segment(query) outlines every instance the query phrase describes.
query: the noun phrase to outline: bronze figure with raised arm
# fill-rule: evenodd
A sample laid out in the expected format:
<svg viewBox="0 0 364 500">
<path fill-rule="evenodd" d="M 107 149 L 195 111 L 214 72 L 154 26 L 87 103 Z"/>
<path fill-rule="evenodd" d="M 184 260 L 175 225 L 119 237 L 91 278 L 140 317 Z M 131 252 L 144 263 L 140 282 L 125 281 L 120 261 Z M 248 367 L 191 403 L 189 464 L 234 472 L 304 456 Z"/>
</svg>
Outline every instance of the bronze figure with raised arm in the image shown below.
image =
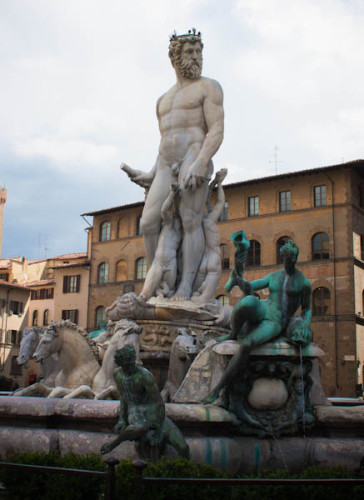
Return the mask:
<svg viewBox="0 0 364 500">
<path fill-rule="evenodd" d="M 157 113 L 161 138 L 157 160 L 152 170 L 147 173 L 135 170 L 124 164 L 121 167 L 129 176 L 132 181 L 148 189 L 141 224 L 148 261 L 151 265 L 155 255 L 161 230 L 162 221 L 161 212 L 162 206 L 169 194 L 173 178 L 177 176 L 180 189 L 180 205 L 179 209 L 183 228 L 181 278 L 174 296 L 175 300 L 189 299 L 192 294 L 193 283 L 205 248 L 205 240 L 202 224 L 203 208 L 206 202 L 209 182 L 213 171 L 212 158 L 219 148 L 223 139 L 224 118 L 222 89 L 217 81 L 201 76 L 203 46 L 200 33 L 193 30 L 187 34 L 179 36 L 173 35 L 170 40 L 169 55 L 176 74 L 176 84 L 158 99 L 157 106 Z"/>
<path fill-rule="evenodd" d="M 211 403 L 217 399 L 220 391 L 231 383 L 238 373 L 245 369 L 251 350 L 255 347 L 273 340 L 282 334 L 286 335 L 292 343 L 305 345 L 312 341 L 312 334 L 310 329 L 311 309 L 311 285 L 309 281 L 296 267 L 299 250 L 296 244 L 291 240 L 281 247 L 280 252 L 283 259 L 284 269 L 271 273 L 264 278 L 249 282 L 242 277 L 236 275 L 236 271 L 232 270 L 232 276 L 226 286 L 230 290 L 235 284 L 240 287 L 245 295 L 234 307 L 231 318 L 231 335 L 217 340 L 237 340 L 240 344 L 239 350 L 231 359 L 220 381 L 211 393 L 205 398 L 204 403 Z M 253 293 L 264 288 L 269 288 L 269 299 L 260 301 Z M 300 316 L 294 315 L 301 307 Z"/>
</svg>

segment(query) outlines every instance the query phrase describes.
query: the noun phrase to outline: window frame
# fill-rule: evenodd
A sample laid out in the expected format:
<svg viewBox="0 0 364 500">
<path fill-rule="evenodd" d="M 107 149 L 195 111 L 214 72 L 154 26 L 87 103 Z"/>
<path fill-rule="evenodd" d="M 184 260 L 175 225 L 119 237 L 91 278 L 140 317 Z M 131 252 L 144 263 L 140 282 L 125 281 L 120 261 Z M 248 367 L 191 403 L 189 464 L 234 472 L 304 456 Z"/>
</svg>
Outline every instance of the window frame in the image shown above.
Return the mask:
<svg viewBox="0 0 364 500">
<path fill-rule="evenodd" d="M 146 257 L 139 257 L 135 262 L 135 279 L 138 280 L 145 279 L 145 278 L 147 274 L 147 261 Z"/>
<path fill-rule="evenodd" d="M 259 196 L 255 195 L 257 196 L 252 196 L 248 197 L 248 215 L 249 217 L 258 216 L 259 214 Z"/>
<path fill-rule="evenodd" d="M 64 294 L 69 293 L 79 293 L 80 291 L 81 275 L 79 274 L 77 275 L 67 275 L 63 276 L 63 292 Z"/>
<path fill-rule="evenodd" d="M 287 191 L 283 191 L 279 192 L 279 211 L 280 213 L 285 212 L 287 212 L 291 210 L 291 191 L 289 190 L 285 190 Z"/>
<path fill-rule="evenodd" d="M 100 224 L 99 237 L 99 242 L 110 241 L 111 239 L 111 222 L 107 220 L 108 221 L 105 221 Z"/>
<path fill-rule="evenodd" d="M 103 262 L 101 263 L 100 263 L 97 269 L 97 283 L 100 284 L 107 284 L 109 281 L 109 266 L 108 262 Z"/>
<path fill-rule="evenodd" d="M 320 185 L 314 186 L 314 207 L 322 207 L 327 206 L 327 198 L 326 185 L 324 184 L 325 185 Z"/>
</svg>

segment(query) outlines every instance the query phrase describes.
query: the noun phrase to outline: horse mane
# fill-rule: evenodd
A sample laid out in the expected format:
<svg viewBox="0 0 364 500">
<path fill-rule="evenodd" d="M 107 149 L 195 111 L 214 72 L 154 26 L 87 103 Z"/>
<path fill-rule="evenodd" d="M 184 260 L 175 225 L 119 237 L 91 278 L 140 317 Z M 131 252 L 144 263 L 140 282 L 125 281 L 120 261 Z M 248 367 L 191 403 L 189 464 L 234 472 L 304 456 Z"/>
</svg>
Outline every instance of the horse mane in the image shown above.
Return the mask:
<svg viewBox="0 0 364 500">
<path fill-rule="evenodd" d="M 72 330 L 79 335 L 85 339 L 91 350 L 94 357 L 99 364 L 100 362 L 99 355 L 97 346 L 95 341 L 89 337 L 87 331 L 81 327 L 72 322 L 72 321 L 68 319 L 66 320 L 61 320 L 53 323 L 52 325 L 55 329 L 62 328 L 62 329 L 67 328 Z"/>
</svg>

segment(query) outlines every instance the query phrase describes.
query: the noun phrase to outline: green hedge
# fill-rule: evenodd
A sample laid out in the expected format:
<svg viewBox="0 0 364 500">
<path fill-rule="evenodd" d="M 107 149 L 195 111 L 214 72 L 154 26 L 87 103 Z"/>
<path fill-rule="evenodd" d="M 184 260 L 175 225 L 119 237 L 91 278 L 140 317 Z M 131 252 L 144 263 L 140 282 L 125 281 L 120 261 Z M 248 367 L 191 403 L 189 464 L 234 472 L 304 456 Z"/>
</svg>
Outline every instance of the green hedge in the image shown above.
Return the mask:
<svg viewBox="0 0 364 500">
<path fill-rule="evenodd" d="M 364 496 L 364 486 L 273 486 L 245 486 L 241 487 L 220 485 L 153 485 L 149 483 L 143 486 L 143 500 L 186 500 L 191 498 L 195 500 L 293 500 L 341 500 L 346 497 L 350 500 L 362 500 Z M 0 479 L 6 487 L 6 500 L 100 500 L 105 490 L 105 481 L 95 478 L 35 472 L 26 472 L 0 468 Z M 203 464 L 196 464 L 190 460 L 179 458 L 175 460 L 163 459 L 157 462 L 148 464 L 144 471 L 144 476 L 155 477 L 223 478 L 237 477 Z M 105 465 L 100 455 L 79 456 L 71 454 L 62 457 L 57 453 L 22 453 L 7 458 L 7 461 L 22 463 L 91 470 L 105 470 Z M 267 471 L 258 475 L 258 477 L 273 478 L 348 478 L 355 477 L 344 468 L 332 468 L 310 467 L 298 475 L 288 474 L 285 470 Z M 131 460 L 122 460 L 116 471 L 116 499 L 134 500 L 136 475 Z"/>
</svg>

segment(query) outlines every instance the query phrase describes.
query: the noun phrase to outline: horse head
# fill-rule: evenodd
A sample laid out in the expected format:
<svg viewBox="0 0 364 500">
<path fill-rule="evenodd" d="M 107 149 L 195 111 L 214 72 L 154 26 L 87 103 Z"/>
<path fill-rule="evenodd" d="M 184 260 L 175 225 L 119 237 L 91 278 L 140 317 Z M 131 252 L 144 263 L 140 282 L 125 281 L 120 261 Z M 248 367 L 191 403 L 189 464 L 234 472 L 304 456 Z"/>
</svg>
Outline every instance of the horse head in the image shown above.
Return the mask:
<svg viewBox="0 0 364 500">
<path fill-rule="evenodd" d="M 40 341 L 36 350 L 33 355 L 33 359 L 37 362 L 41 362 L 41 363 L 51 355 L 59 350 L 59 334 L 56 329 L 52 322 L 47 328 L 44 333 Z"/>
<path fill-rule="evenodd" d="M 198 340 L 197 336 L 187 328 L 179 328 L 177 336 L 175 339 L 173 347 L 176 352 L 179 359 L 182 360 L 192 360 L 196 355 L 199 349 Z"/>
<path fill-rule="evenodd" d="M 43 332 L 42 328 L 37 326 L 33 326 L 32 328 L 26 327 L 23 333 L 23 337 L 20 344 L 20 351 L 17 360 L 18 365 L 28 368 L 29 361 L 32 357 L 39 343 L 41 333 Z"/>
</svg>

